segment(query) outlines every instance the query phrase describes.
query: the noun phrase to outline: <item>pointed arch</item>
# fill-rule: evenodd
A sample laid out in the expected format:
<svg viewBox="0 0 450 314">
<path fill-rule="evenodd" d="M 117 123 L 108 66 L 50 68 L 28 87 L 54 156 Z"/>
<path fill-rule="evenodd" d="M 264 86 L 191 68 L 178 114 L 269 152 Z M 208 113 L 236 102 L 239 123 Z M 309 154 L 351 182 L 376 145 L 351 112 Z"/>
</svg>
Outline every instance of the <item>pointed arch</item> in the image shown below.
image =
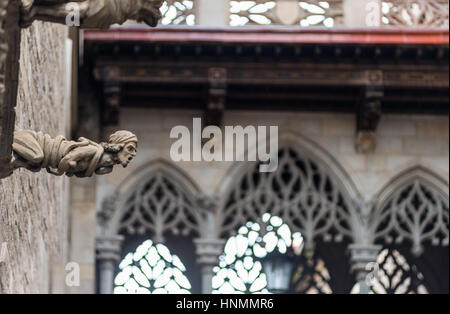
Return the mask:
<svg viewBox="0 0 450 314">
<path fill-rule="evenodd" d="M 291 131 L 287 131 L 280 134 L 277 139 L 271 139 L 271 141 L 277 140 L 279 149 L 289 147 L 314 160 L 318 160 L 318 163 L 322 165 L 327 171 L 341 186 L 346 197 L 349 201 L 353 199 L 359 199 L 361 194 L 357 186 L 362 186 L 359 182 L 355 182 L 342 165 L 330 152 L 317 143 L 300 134 Z M 254 169 L 258 164 L 258 162 L 234 162 L 230 167 L 218 190 L 218 194 L 228 196 L 237 182 L 239 182 L 246 173 Z M 244 153 L 248 155 L 251 153 L 257 155 L 257 146 L 252 146 Z"/>
<path fill-rule="evenodd" d="M 428 242 L 435 246 L 449 246 L 449 206 L 448 183 L 441 177 L 432 171 L 420 165 L 417 165 L 401 173 L 391 180 L 377 195 L 377 200 L 371 218 L 371 228 L 373 228 L 373 241 L 379 241 L 386 245 L 400 244 L 407 240 L 412 243 L 412 253 L 416 256 L 420 256 L 424 250 L 424 243 Z"/>
<path fill-rule="evenodd" d="M 187 234 L 198 231 L 198 227 L 201 222 L 202 216 L 196 205 L 196 197 L 201 192 L 196 183 L 190 178 L 188 174 L 171 162 L 163 159 L 157 159 L 141 166 L 124 180 L 117 188 L 112 197 L 114 201 L 112 214 L 103 228 L 102 232 L 107 235 L 114 235 L 122 233 L 135 234 L 142 234 L 148 232 L 152 234 L 156 242 L 163 242 L 163 234 L 169 230 L 176 234 L 180 233 Z"/>
<path fill-rule="evenodd" d="M 279 135 L 279 169 L 273 173 L 263 174 L 258 172 L 258 162 L 236 163 L 232 166 L 220 189 L 220 194 L 226 197 L 222 202 L 220 211 L 223 233 L 232 233 L 248 221 L 254 221 L 266 212 L 282 217 L 294 232 L 301 232 L 305 239 L 307 246 L 312 247 L 314 239 L 321 235 L 325 240 L 332 240 L 341 241 L 344 236 L 353 237 L 350 225 L 355 220 L 354 199 L 359 199 L 360 195 L 354 183 L 344 169 L 331 154 L 317 144 L 302 136 L 290 132 Z M 253 146 L 249 151 L 256 150 Z"/>
<path fill-rule="evenodd" d="M 415 180 L 419 180 L 435 189 L 444 197 L 448 200 L 449 198 L 449 183 L 441 176 L 430 168 L 421 164 L 416 164 L 405 169 L 400 172 L 395 176 L 385 185 L 380 189 L 376 195 L 376 199 L 379 206 L 383 206 L 388 199 L 399 189 L 410 183 Z"/>
</svg>

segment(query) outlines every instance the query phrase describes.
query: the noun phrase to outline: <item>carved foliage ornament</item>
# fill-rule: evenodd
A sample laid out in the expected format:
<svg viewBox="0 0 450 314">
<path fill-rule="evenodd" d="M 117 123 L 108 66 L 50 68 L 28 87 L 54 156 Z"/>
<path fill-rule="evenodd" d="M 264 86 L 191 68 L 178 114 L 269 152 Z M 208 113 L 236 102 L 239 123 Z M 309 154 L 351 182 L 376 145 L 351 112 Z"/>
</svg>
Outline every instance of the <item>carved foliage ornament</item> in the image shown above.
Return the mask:
<svg viewBox="0 0 450 314">
<path fill-rule="evenodd" d="M 29 130 L 22 130 L 14 132 L 13 153 L 13 159 L 10 165 L 10 171 L 20 168 L 24 168 L 34 172 L 38 172 L 42 169 L 46 169 L 50 173 L 59 176 L 65 174 L 68 176 L 89 177 L 95 174 L 107 174 L 112 172 L 114 165 L 120 164 L 124 167 L 127 167 L 129 163 L 136 155 L 138 141 L 137 137 L 133 133 L 126 131 L 119 131 L 111 135 L 108 142 L 99 144 L 81 137 L 78 141 L 70 141 L 61 136 L 54 138 L 41 132 L 36 132 Z"/>
<path fill-rule="evenodd" d="M 114 24 L 122 24 L 128 20 L 135 20 L 139 22 L 143 22 L 153 27 L 157 25 L 162 16 L 160 10 L 164 0 L 21 0 L 21 23 L 22 27 L 30 26 L 36 20 L 48 21 L 56 23 L 66 24 L 67 17 L 71 14 L 78 13 L 80 20 L 80 27 L 85 28 L 107 28 Z"/>
<path fill-rule="evenodd" d="M 417 27 L 440 27 L 449 28 L 449 4 L 448 0 L 391 0 L 383 2 L 383 22 L 388 25 L 396 26 Z"/>
</svg>

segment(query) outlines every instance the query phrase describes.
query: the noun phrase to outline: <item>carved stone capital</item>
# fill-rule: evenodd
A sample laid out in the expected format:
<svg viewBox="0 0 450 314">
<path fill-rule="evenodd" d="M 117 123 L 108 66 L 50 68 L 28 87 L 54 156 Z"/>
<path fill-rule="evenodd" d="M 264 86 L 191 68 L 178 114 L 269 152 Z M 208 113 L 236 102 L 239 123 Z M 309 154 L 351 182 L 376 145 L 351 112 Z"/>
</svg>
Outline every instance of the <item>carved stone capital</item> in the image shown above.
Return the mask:
<svg viewBox="0 0 450 314">
<path fill-rule="evenodd" d="M 98 236 L 96 240 L 96 256 L 97 260 L 101 262 L 104 261 L 118 263 L 121 257 L 121 248 L 124 238 L 123 236 Z"/>
<path fill-rule="evenodd" d="M 219 205 L 220 200 L 218 196 L 216 195 L 212 195 L 202 194 L 197 197 L 197 203 L 200 208 L 208 212 L 215 212 L 217 209 Z"/>
<path fill-rule="evenodd" d="M 36 132 L 29 130 L 22 130 L 14 132 L 13 151 L 13 159 L 10 164 L 13 170 L 20 168 L 24 168 L 33 172 L 38 172 L 42 169 L 46 169 L 51 174 L 59 176 L 66 174 L 67 176 L 90 177 L 95 174 L 100 175 L 111 173 L 115 165 L 121 165 L 125 168 L 136 155 L 138 142 L 137 136 L 128 131 L 118 131 L 111 135 L 108 142 L 99 144 L 85 138 L 81 138 L 76 141 L 70 141 L 61 136 L 54 138 L 41 132 Z M 8 174 L 9 173 L 5 173 L 5 178 Z"/>
<path fill-rule="evenodd" d="M 365 281 L 367 276 L 371 271 L 370 267 L 371 263 L 376 263 L 378 255 L 382 248 L 380 245 L 369 245 L 353 244 L 348 247 L 351 257 L 351 271 L 355 273 L 358 281 Z"/>
</svg>

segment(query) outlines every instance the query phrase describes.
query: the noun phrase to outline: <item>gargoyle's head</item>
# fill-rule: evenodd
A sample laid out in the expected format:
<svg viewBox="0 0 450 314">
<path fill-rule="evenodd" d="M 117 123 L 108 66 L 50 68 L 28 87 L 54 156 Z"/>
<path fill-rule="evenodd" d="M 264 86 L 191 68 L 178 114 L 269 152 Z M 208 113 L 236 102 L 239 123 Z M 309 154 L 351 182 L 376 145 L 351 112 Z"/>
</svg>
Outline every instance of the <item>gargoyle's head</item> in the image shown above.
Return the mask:
<svg viewBox="0 0 450 314">
<path fill-rule="evenodd" d="M 120 164 L 124 167 L 127 167 L 131 160 L 136 156 L 137 150 L 138 139 L 136 135 L 128 131 L 118 131 L 111 135 L 109 139 L 108 143 L 103 144 L 106 153 L 112 154 L 114 160 L 116 164 Z"/>
<path fill-rule="evenodd" d="M 147 24 L 152 27 L 156 27 L 157 26 L 159 21 L 162 17 L 162 15 L 160 9 L 164 2 L 164 0 L 138 0 L 139 4 L 139 9 L 137 22 L 143 22 Z"/>
</svg>

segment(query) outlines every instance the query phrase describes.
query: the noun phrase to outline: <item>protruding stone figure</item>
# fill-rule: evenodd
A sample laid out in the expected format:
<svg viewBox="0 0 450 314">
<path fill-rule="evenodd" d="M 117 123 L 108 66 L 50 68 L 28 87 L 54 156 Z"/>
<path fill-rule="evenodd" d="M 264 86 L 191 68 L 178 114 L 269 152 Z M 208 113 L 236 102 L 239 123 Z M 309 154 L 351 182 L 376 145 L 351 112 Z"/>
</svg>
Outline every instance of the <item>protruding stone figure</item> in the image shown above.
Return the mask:
<svg viewBox="0 0 450 314">
<path fill-rule="evenodd" d="M 50 173 L 59 176 L 65 174 L 68 176 L 87 177 L 91 177 L 94 173 L 100 175 L 111 173 L 114 166 L 120 164 L 124 167 L 127 167 L 130 161 L 136 156 L 138 140 L 135 134 L 128 131 L 118 131 L 110 136 L 108 143 L 96 143 L 85 138 L 81 138 L 77 141 L 68 141 L 62 135 L 52 139 L 49 135 L 28 130 L 23 130 L 14 132 L 12 169 L 25 168 L 33 172 L 37 172 L 44 168 Z"/>
<path fill-rule="evenodd" d="M 104 29 L 114 24 L 122 24 L 128 20 L 135 20 L 139 22 L 144 22 L 154 28 L 162 17 L 160 10 L 164 0 L 21 0 L 21 27 L 29 27 L 35 20 L 40 20 L 63 24 L 67 24 L 67 17 L 75 13 L 79 14 L 80 28 Z"/>
</svg>

